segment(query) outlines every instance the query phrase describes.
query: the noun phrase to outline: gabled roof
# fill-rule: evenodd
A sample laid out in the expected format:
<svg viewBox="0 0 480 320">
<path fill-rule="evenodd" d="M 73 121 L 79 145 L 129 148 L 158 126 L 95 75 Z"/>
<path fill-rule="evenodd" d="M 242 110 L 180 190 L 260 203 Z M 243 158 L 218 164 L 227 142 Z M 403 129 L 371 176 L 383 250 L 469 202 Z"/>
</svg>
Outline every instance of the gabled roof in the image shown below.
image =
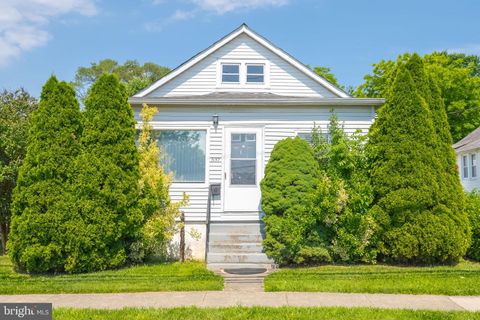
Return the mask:
<svg viewBox="0 0 480 320">
<path fill-rule="evenodd" d="M 206 49 L 202 51 L 173 70 L 165 76 L 137 94 L 132 97 L 135 98 L 141 98 L 146 96 L 155 90 L 184 72 L 185 71 L 225 45 L 234 39 L 243 34 L 247 35 L 288 62 L 309 77 L 326 88 L 340 98 L 351 98 L 348 94 L 311 70 L 292 56 L 276 46 L 266 39 L 249 28 L 246 24 L 242 24 L 242 25 Z"/>
<path fill-rule="evenodd" d="M 480 127 L 479 127 L 472 132 L 461 140 L 453 145 L 453 147 L 457 153 L 460 152 L 468 151 L 480 148 Z"/>
</svg>

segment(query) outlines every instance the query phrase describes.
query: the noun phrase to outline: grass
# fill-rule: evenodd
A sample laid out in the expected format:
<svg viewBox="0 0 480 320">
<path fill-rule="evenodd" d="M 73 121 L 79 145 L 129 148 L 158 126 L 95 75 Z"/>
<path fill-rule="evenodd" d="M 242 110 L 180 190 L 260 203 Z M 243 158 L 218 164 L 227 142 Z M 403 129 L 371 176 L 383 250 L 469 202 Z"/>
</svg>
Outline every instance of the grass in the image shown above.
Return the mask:
<svg viewBox="0 0 480 320">
<path fill-rule="evenodd" d="M 265 291 L 295 291 L 318 292 L 343 292 L 366 293 L 394 293 L 417 294 L 464 295 L 480 295 L 480 263 L 465 261 L 453 266 L 417 267 L 407 267 L 380 265 L 342 266 L 325 266 L 302 268 L 282 269 L 268 276 L 265 281 Z"/>
<path fill-rule="evenodd" d="M 0 256 L 0 294 L 62 293 L 98 293 L 164 291 L 185 291 L 218 290 L 223 289 L 223 279 L 207 270 L 202 262 L 172 263 L 161 263 L 137 266 L 116 270 L 74 275 L 34 276 L 14 272 L 10 260 L 5 256 Z"/>
<path fill-rule="evenodd" d="M 370 308 L 349 308 L 337 307 L 309 308 L 287 307 L 278 308 L 256 307 L 251 308 L 243 307 L 234 307 L 230 308 L 183 308 L 161 309 L 138 309 L 106 310 L 78 309 L 55 309 L 53 313 L 53 319 L 60 320 L 95 320 L 100 319 L 104 320 L 115 319 L 144 320 L 155 319 L 180 319 L 184 320 L 195 319 L 220 319 L 237 320 L 244 319 L 248 320 L 307 319 L 325 320 L 329 319 L 346 320 L 387 320 L 391 319 L 400 320 L 440 319 L 451 320 L 471 320 L 480 319 L 480 313 L 425 311 L 376 309 Z"/>
</svg>

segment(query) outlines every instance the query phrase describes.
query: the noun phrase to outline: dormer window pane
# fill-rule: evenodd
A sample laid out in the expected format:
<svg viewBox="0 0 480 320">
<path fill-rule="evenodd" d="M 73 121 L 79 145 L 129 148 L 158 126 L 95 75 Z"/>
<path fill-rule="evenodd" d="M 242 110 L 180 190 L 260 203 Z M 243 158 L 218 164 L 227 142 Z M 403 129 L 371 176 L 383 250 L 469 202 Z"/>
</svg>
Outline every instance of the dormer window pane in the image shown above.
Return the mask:
<svg viewBox="0 0 480 320">
<path fill-rule="evenodd" d="M 262 65 L 247 65 L 247 83 L 263 83 L 264 81 L 264 66 Z"/>
<path fill-rule="evenodd" d="M 225 64 L 223 65 L 222 66 L 222 82 L 233 83 L 239 83 L 239 65 L 235 64 Z"/>
</svg>

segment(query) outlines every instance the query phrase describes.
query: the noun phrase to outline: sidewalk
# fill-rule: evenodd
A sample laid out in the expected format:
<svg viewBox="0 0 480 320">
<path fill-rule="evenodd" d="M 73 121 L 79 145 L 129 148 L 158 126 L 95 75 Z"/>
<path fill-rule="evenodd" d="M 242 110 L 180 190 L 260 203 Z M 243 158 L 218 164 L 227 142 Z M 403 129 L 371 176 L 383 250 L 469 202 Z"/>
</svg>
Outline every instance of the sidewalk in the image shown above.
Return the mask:
<svg viewBox="0 0 480 320">
<path fill-rule="evenodd" d="M 162 308 L 191 306 L 206 307 L 253 306 L 277 307 L 284 306 L 307 307 L 339 306 L 350 307 L 373 307 L 378 308 L 401 309 L 452 310 L 480 311 L 480 296 L 472 297 L 421 295 L 383 294 L 320 293 L 304 292 L 262 292 L 240 291 L 206 291 L 201 292 L 155 292 L 133 293 L 103 294 L 46 294 L 24 295 L 6 295 L 0 296 L 0 302 L 6 303 L 11 302 L 52 302 L 54 307 L 63 307 L 109 309 L 118 309 L 126 307 L 143 307 Z"/>
</svg>

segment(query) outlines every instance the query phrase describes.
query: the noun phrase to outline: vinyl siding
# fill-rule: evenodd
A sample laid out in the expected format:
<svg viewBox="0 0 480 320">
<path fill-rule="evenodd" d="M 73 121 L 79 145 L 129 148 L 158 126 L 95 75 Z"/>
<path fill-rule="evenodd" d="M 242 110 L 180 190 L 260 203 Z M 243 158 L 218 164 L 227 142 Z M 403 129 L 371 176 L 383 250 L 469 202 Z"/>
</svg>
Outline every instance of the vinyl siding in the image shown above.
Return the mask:
<svg viewBox="0 0 480 320">
<path fill-rule="evenodd" d="M 170 192 L 173 201 L 181 200 L 185 191 L 189 196 L 189 205 L 183 209 L 187 221 L 203 222 L 206 218 L 208 191 L 208 184 L 213 183 L 223 183 L 224 165 L 224 127 L 229 126 L 254 126 L 263 128 L 263 153 L 264 165 L 267 163 L 274 146 L 279 141 L 285 138 L 296 136 L 297 132 L 309 132 L 315 124 L 325 131 L 329 121 L 330 107 L 303 107 L 297 106 L 285 107 L 210 107 L 174 106 L 176 107 L 161 107 L 152 124 L 155 129 L 170 128 L 188 129 L 193 128 L 207 130 L 206 183 L 173 183 Z M 372 122 L 374 117 L 373 109 L 369 107 L 350 106 L 352 107 L 336 107 L 335 111 L 347 132 L 352 133 L 359 129 L 366 133 Z M 235 220 L 259 220 L 261 213 L 257 212 L 243 213 L 224 213 L 222 207 L 222 201 L 216 200 L 212 204 L 212 220 L 220 221 Z M 219 114 L 219 127 L 215 130 L 212 126 L 212 114 Z M 139 119 L 140 107 L 134 107 L 135 117 Z M 211 161 L 211 158 L 221 158 L 219 162 Z"/>
<path fill-rule="evenodd" d="M 236 38 L 187 70 L 148 95 L 150 97 L 164 97 L 207 94 L 217 91 L 242 92 L 268 92 L 280 95 L 291 96 L 330 97 L 336 97 L 336 95 L 314 80 L 300 71 L 289 63 L 248 36 L 244 34 Z M 240 85 L 230 85 L 227 87 L 217 84 L 217 66 L 219 61 L 256 61 L 254 62 L 263 61 L 268 62 L 269 68 L 269 82 L 267 87 L 251 85 L 247 87 Z"/>
</svg>

